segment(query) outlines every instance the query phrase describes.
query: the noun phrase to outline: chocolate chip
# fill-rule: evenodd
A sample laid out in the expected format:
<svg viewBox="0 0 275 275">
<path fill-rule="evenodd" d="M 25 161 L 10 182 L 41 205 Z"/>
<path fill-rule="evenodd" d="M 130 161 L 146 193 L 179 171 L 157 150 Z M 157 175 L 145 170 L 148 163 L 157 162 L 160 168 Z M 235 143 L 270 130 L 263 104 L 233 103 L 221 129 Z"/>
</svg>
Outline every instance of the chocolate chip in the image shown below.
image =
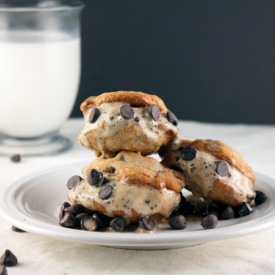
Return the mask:
<svg viewBox="0 0 275 275">
<path fill-rule="evenodd" d="M 160 117 L 160 110 L 158 106 L 159 105 L 153 104 L 148 107 L 148 111 L 151 116 L 154 119 L 152 120 L 158 121 Z"/>
<path fill-rule="evenodd" d="M 23 230 L 13 225 L 12 224 L 11 230 L 12 228 L 12 231 L 20 233 L 22 233 L 27 232 Z M 1 273 L 0 272 L 0 274 L 1 274 Z"/>
<path fill-rule="evenodd" d="M 135 117 L 134 119 L 137 123 L 138 121 L 139 123 L 140 119 L 139 117 Z"/>
<path fill-rule="evenodd" d="M 129 105 L 122 105 L 120 108 L 120 112 L 121 116 L 125 119 L 130 119 L 134 117 L 134 112 L 133 108 Z"/>
<path fill-rule="evenodd" d="M 65 208 L 65 212 L 68 213 L 73 214 L 71 215 L 75 216 L 83 212 L 83 206 L 79 204 L 75 204 L 71 205 L 69 207 Z"/>
<path fill-rule="evenodd" d="M 193 160 L 196 156 L 196 150 L 194 148 L 190 147 L 180 147 L 180 154 L 182 159 L 188 161 Z"/>
<path fill-rule="evenodd" d="M 218 223 L 218 219 L 216 215 L 211 215 L 213 214 L 209 215 L 208 215 L 202 219 L 201 224 L 201 226 L 205 229 L 212 229 L 216 227 Z"/>
<path fill-rule="evenodd" d="M 139 219 L 139 227 L 146 230 L 150 230 L 150 231 L 154 229 L 154 224 L 152 220 L 149 218 L 143 217 Z"/>
<path fill-rule="evenodd" d="M 98 195 L 100 199 L 105 200 L 109 199 L 112 196 L 113 188 L 111 185 L 107 185 L 103 187 L 99 190 Z"/>
<path fill-rule="evenodd" d="M 97 221 L 93 217 L 88 215 L 84 215 L 81 220 L 81 229 L 89 231 L 96 231 L 98 227 Z"/>
<path fill-rule="evenodd" d="M 97 221 L 98 227 L 100 229 L 107 227 L 110 223 L 110 221 L 113 219 L 105 215 L 99 213 L 95 213 L 92 215 L 95 220 Z"/>
<path fill-rule="evenodd" d="M 111 174 L 115 172 L 115 168 L 111 166 L 107 167 L 104 169 L 105 174 L 106 173 L 110 173 Z"/>
<path fill-rule="evenodd" d="M 185 197 L 181 194 L 181 198 L 179 206 L 179 213 L 183 215 L 189 215 L 193 214 L 195 209 L 194 205 L 187 201 Z"/>
<path fill-rule="evenodd" d="M 14 154 L 16 155 L 12 155 L 10 158 L 11 161 L 17 163 L 21 161 L 21 155 L 19 154 Z"/>
<path fill-rule="evenodd" d="M 252 208 L 248 203 L 244 202 L 242 203 L 236 207 L 236 215 L 239 217 L 243 217 L 248 215 L 252 213 L 251 212 L 254 210 Z"/>
<path fill-rule="evenodd" d="M 264 192 L 257 190 L 255 192 L 256 196 L 255 197 L 255 204 L 258 205 L 262 204 L 263 203 L 267 200 L 267 197 Z"/>
<path fill-rule="evenodd" d="M 167 120 L 171 123 L 176 126 L 178 125 L 178 121 L 176 116 L 175 115 L 175 114 L 170 111 L 168 111 L 166 115 Z"/>
<path fill-rule="evenodd" d="M 74 219 L 74 228 L 79 229 L 81 229 L 81 221 L 84 216 L 89 216 L 89 214 L 87 213 L 80 213 L 76 215 Z"/>
<path fill-rule="evenodd" d="M 216 164 L 216 170 L 217 174 L 221 176 L 222 177 L 224 177 L 228 175 L 229 170 L 228 165 L 226 161 L 218 161 Z"/>
<path fill-rule="evenodd" d="M 8 275 L 6 267 L 4 265 L 0 265 L 0 275 Z"/>
<path fill-rule="evenodd" d="M 7 267 L 11 267 L 17 265 L 18 261 L 16 256 L 8 249 L 7 250 L 6 249 L 4 253 L 0 258 L 0 264 L 5 266 Z"/>
<path fill-rule="evenodd" d="M 71 204 L 67 202 L 65 202 L 61 205 L 59 215 L 59 220 L 60 220 L 64 217 L 65 211 L 68 207 L 70 207 Z"/>
<path fill-rule="evenodd" d="M 93 108 L 91 111 L 88 121 L 90 122 L 88 123 L 93 123 L 97 120 L 100 115 L 100 110 L 97 108 Z"/>
<path fill-rule="evenodd" d="M 185 229 L 186 227 L 186 220 L 184 216 L 182 215 L 173 215 L 175 216 L 170 216 L 168 220 L 168 222 L 171 227 L 171 228 L 176 229 Z"/>
<path fill-rule="evenodd" d="M 75 189 L 75 187 L 79 184 L 82 179 L 80 176 L 76 175 L 75 175 L 70 178 L 69 179 L 67 182 L 67 188 L 70 190 Z"/>
<path fill-rule="evenodd" d="M 88 175 L 87 178 L 88 183 L 93 186 L 102 184 L 104 179 L 103 173 L 102 173 L 99 171 L 95 169 L 92 169 Z"/>
<path fill-rule="evenodd" d="M 231 219 L 234 218 L 235 215 L 234 210 L 231 206 L 226 206 L 219 216 L 220 219 L 225 220 Z"/>
<path fill-rule="evenodd" d="M 59 224 L 62 226 L 70 228 L 74 228 L 75 226 L 74 216 L 73 215 L 69 213 L 65 213 L 63 217 L 59 220 Z"/>
<path fill-rule="evenodd" d="M 124 218 L 122 217 L 117 217 L 113 219 L 112 219 L 110 223 L 110 227 L 114 230 L 118 232 L 122 232 L 124 231 L 126 226 L 126 222 Z"/>
</svg>

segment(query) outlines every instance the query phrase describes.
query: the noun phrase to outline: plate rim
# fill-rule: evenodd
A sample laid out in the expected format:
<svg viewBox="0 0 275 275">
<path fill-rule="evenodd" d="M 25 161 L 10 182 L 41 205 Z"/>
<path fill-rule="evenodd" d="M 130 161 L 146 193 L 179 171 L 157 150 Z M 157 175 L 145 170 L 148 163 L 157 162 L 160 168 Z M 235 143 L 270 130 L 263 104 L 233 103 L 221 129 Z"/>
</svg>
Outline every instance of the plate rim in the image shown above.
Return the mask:
<svg viewBox="0 0 275 275">
<path fill-rule="evenodd" d="M 41 170 L 30 174 L 6 185 L 0 192 L 0 202 L 1 216 L 13 225 L 31 233 L 45 236 L 60 240 L 92 245 L 98 245 L 111 247 L 138 248 L 152 249 L 157 248 L 171 248 L 182 247 L 209 242 L 228 239 L 250 234 L 267 229 L 275 225 L 275 208 L 264 215 L 260 216 L 256 219 L 249 220 L 245 222 L 224 227 L 217 228 L 209 230 L 187 231 L 181 230 L 169 230 L 160 233 L 156 232 L 151 234 L 141 234 L 133 232 L 98 232 L 82 231 L 61 227 L 57 222 L 57 225 L 48 224 L 42 221 L 37 221 L 33 218 L 25 216 L 17 209 L 13 203 L 13 199 L 17 190 L 21 187 L 37 177 L 58 171 L 70 166 L 83 165 L 88 162 L 81 160 Z M 267 186 L 271 187 L 271 183 L 275 183 L 275 179 L 259 172 L 255 172 L 257 178 L 264 182 Z M 274 202 L 275 204 L 275 198 L 268 198 Z M 273 190 L 275 194 L 275 184 Z M 8 201 L 8 204 L 3 203 Z M 12 213 L 13 210 L 17 213 Z"/>
</svg>

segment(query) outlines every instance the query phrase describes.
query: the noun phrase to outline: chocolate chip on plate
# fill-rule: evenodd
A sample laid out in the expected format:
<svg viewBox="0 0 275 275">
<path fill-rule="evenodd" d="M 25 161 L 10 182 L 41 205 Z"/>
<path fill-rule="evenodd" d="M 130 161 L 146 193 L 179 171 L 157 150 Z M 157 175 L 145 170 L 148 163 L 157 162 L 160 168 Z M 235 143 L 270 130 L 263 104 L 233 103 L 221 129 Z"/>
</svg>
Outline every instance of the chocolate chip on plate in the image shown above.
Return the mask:
<svg viewBox="0 0 275 275">
<path fill-rule="evenodd" d="M 59 219 L 60 221 L 63 217 L 65 213 L 65 210 L 69 207 L 70 207 L 71 204 L 69 202 L 65 202 L 61 205 L 59 215 Z"/>
<path fill-rule="evenodd" d="M 229 170 L 228 165 L 226 161 L 218 161 L 216 164 L 216 170 L 217 174 L 221 176 L 222 177 L 226 177 L 228 174 Z"/>
<path fill-rule="evenodd" d="M 22 233 L 27 232 L 23 230 L 13 225 L 12 224 L 11 230 L 12 228 L 12 231 L 20 233 Z M 1 273 L 0 272 L 0 274 L 1 274 Z"/>
<path fill-rule="evenodd" d="M 194 148 L 186 146 L 187 147 L 180 147 L 180 154 L 182 159 L 188 161 L 193 160 L 196 156 L 196 150 Z"/>
<path fill-rule="evenodd" d="M 118 232 L 122 232 L 124 231 L 126 226 L 126 222 L 124 218 L 122 217 L 115 217 L 115 218 L 111 220 L 110 225 L 110 227 L 114 230 Z"/>
<path fill-rule="evenodd" d="M 130 119 L 134 117 L 134 112 L 133 108 L 129 105 L 122 105 L 120 108 L 120 112 L 121 116 L 125 119 Z"/>
<path fill-rule="evenodd" d="M 168 111 L 166 115 L 167 120 L 171 123 L 176 126 L 178 125 L 178 120 L 174 113 L 173 113 L 170 111 Z"/>
<path fill-rule="evenodd" d="M 87 180 L 89 184 L 93 186 L 102 184 L 104 180 L 104 178 L 103 173 L 99 171 L 96 169 L 92 169 L 89 173 L 87 177 Z"/>
<path fill-rule="evenodd" d="M 96 231 L 98 227 L 98 225 L 96 219 L 89 215 L 84 215 L 81 220 L 81 229 L 89 231 Z"/>
<path fill-rule="evenodd" d="M 223 220 L 226 220 L 234 218 L 235 214 L 234 209 L 230 206 L 226 206 L 221 213 L 220 212 L 219 218 Z"/>
<path fill-rule="evenodd" d="M 139 227 L 143 229 L 148 230 L 150 231 L 154 229 L 154 225 L 153 221 L 149 218 L 145 217 L 143 217 L 139 219 Z"/>
<path fill-rule="evenodd" d="M 160 110 L 158 106 L 159 105 L 153 104 L 148 107 L 148 111 L 150 115 L 153 119 L 154 121 L 158 121 L 160 117 Z"/>
<path fill-rule="evenodd" d="M 265 202 L 267 198 L 267 197 L 264 192 L 257 190 L 255 192 L 256 196 L 255 197 L 255 204 L 258 205 L 259 205 Z"/>
<path fill-rule="evenodd" d="M 17 265 L 18 261 L 16 256 L 8 249 L 7 250 L 6 249 L 4 253 L 0 258 L 0 264 L 5 266 L 10 267 Z"/>
<path fill-rule="evenodd" d="M 63 217 L 59 220 L 59 224 L 62 226 L 70 228 L 74 228 L 75 226 L 75 220 L 73 215 L 69 213 L 65 213 Z"/>
<path fill-rule="evenodd" d="M 98 108 L 94 108 L 90 111 L 92 112 L 90 113 L 88 121 L 91 123 L 93 123 L 97 120 L 100 115 L 100 110 Z"/>
<path fill-rule="evenodd" d="M 218 219 L 216 215 L 213 215 L 211 214 L 206 216 L 202 219 L 201 224 L 201 226 L 205 229 L 212 229 L 216 227 L 218 223 Z"/>
<path fill-rule="evenodd" d="M 108 199 L 112 196 L 113 188 L 111 185 L 106 185 L 100 189 L 98 193 L 99 198 L 103 200 L 107 200 Z"/>
<path fill-rule="evenodd" d="M 11 161 L 17 163 L 21 161 L 21 155 L 19 154 L 15 154 L 11 156 L 10 159 Z"/>
<path fill-rule="evenodd" d="M 65 212 L 72 214 L 74 216 L 75 216 L 83 212 L 83 206 L 79 204 L 74 204 L 72 205 L 68 206 L 70 207 L 65 208 Z"/>
<path fill-rule="evenodd" d="M 69 179 L 67 182 L 67 188 L 70 189 L 68 190 L 75 189 L 75 187 L 79 184 L 82 179 L 80 176 L 76 175 L 75 175 L 70 178 Z"/>
<path fill-rule="evenodd" d="M 182 215 L 174 215 L 169 217 L 168 222 L 171 227 L 171 228 L 176 229 L 185 229 L 186 227 L 186 220 L 184 216 Z"/>
<path fill-rule="evenodd" d="M 251 214 L 252 210 L 253 212 L 253 209 L 248 203 L 244 202 L 242 203 L 236 207 L 236 215 L 239 217 L 243 217 L 248 215 Z"/>
<path fill-rule="evenodd" d="M 7 270 L 7 269 L 4 265 L 0 265 L 0 275 L 8 275 Z"/>
</svg>

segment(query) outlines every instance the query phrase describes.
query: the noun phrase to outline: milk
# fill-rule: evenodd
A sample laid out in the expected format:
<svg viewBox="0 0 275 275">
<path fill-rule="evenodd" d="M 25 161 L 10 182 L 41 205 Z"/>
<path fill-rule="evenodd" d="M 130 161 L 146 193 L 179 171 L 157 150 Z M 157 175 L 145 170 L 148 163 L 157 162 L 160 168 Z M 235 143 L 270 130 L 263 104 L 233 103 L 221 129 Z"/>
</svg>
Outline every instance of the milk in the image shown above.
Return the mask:
<svg viewBox="0 0 275 275">
<path fill-rule="evenodd" d="M 20 32 L 6 33 L 0 32 L 0 133 L 8 136 L 20 138 L 31 138 L 41 136 L 47 133 L 58 130 L 69 116 L 73 107 L 76 97 L 78 89 L 80 74 L 80 41 L 58 33 L 48 34 L 45 39 L 45 34 L 40 33 Z"/>
</svg>

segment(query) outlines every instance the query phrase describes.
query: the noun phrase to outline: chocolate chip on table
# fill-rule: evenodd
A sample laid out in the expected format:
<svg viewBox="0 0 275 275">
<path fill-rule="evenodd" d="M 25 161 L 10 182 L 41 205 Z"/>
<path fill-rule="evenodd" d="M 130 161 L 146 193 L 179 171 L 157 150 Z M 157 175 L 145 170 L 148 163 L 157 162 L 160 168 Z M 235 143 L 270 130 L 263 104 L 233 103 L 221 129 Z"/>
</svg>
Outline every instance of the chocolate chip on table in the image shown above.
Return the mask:
<svg viewBox="0 0 275 275">
<path fill-rule="evenodd" d="M 16 256 L 8 249 L 7 250 L 6 249 L 4 253 L 0 258 L 0 264 L 5 266 L 7 267 L 11 267 L 17 265 L 18 261 Z"/>
<path fill-rule="evenodd" d="M 174 215 L 169 217 L 168 222 L 171 227 L 171 228 L 179 230 L 180 229 L 185 229 L 186 227 L 186 220 L 184 216 L 182 215 Z"/>
<path fill-rule="evenodd" d="M 130 119 L 134 117 L 134 112 L 133 108 L 129 105 L 122 105 L 120 108 L 120 112 L 121 116 L 125 119 Z"/>
<path fill-rule="evenodd" d="M 265 202 L 267 198 L 267 197 L 264 192 L 257 190 L 255 192 L 256 197 L 255 195 L 255 204 L 258 205 L 259 205 Z"/>
<path fill-rule="evenodd" d="M 176 126 L 178 125 L 178 120 L 174 113 L 173 113 L 170 111 L 168 111 L 166 115 L 167 120 L 171 123 Z"/>
<path fill-rule="evenodd" d="M 75 220 L 73 215 L 69 213 L 65 213 L 63 217 L 59 220 L 59 224 L 62 226 L 70 228 L 74 228 L 75 226 Z"/>
<path fill-rule="evenodd" d="M 97 120 L 100 115 L 100 110 L 97 108 L 93 108 L 91 111 L 90 115 L 89 116 L 89 120 L 88 118 L 89 123 L 93 123 Z"/>
<path fill-rule="evenodd" d="M 160 110 L 158 106 L 159 105 L 153 104 L 148 107 L 148 111 L 150 115 L 153 119 L 154 121 L 158 121 L 160 117 Z"/>
<path fill-rule="evenodd" d="M 219 218 L 223 220 L 226 220 L 234 218 L 235 214 L 234 209 L 230 206 L 226 206 L 221 213 L 220 212 Z"/>
<path fill-rule="evenodd" d="M 12 231 L 20 233 L 22 233 L 27 232 L 23 230 L 13 225 L 12 224 L 12 228 L 11 226 Z"/>
<path fill-rule="evenodd" d="M 206 216 L 202 219 L 201 224 L 201 226 L 205 229 L 212 229 L 216 227 L 218 223 L 218 219 L 216 215 L 213 215 L 211 214 Z"/>
<path fill-rule="evenodd" d="M 95 186 L 99 185 L 103 183 L 104 179 L 103 173 L 99 171 L 96 169 L 92 169 L 89 173 L 87 177 L 87 180 L 90 185 Z"/>
<path fill-rule="evenodd" d="M 139 227 L 143 229 L 148 230 L 150 231 L 154 229 L 154 225 L 153 221 L 149 218 L 145 217 L 143 217 L 139 219 Z"/>
<path fill-rule="evenodd" d="M 75 187 L 79 184 L 82 179 L 80 176 L 76 175 L 75 175 L 70 178 L 69 179 L 67 182 L 67 188 L 70 189 L 68 190 L 75 189 Z"/>
<path fill-rule="evenodd" d="M 7 269 L 4 265 L 0 265 L 0 275 L 8 275 L 7 270 Z"/>
<path fill-rule="evenodd" d="M 98 229 L 98 225 L 96 219 L 89 215 L 84 215 L 81 220 L 81 229 L 89 231 L 96 231 Z"/>
<path fill-rule="evenodd" d="M 98 193 L 99 198 L 103 200 L 107 200 L 108 199 L 112 196 L 113 188 L 111 185 L 106 185 L 100 189 Z"/>
<path fill-rule="evenodd" d="M 248 203 L 244 202 L 242 203 L 236 207 L 236 216 L 241 217 L 247 216 L 247 215 L 251 214 L 253 210 L 251 206 Z"/>
<path fill-rule="evenodd" d="M 124 231 L 126 226 L 126 222 L 124 218 L 122 217 L 115 217 L 115 218 L 111 220 L 110 225 L 110 227 L 114 230 L 118 232 L 122 232 Z"/>
<path fill-rule="evenodd" d="M 226 177 L 228 174 L 229 170 L 228 165 L 226 161 L 218 161 L 216 164 L 216 170 L 217 174 L 221 176 L 222 177 Z"/>
<path fill-rule="evenodd" d="M 19 154 L 15 154 L 11 156 L 10 159 L 12 162 L 16 163 L 21 162 L 21 155 Z"/>
<path fill-rule="evenodd" d="M 186 146 L 187 147 L 180 147 L 180 154 L 182 159 L 188 161 L 193 160 L 196 156 L 196 150 L 194 148 Z"/>
</svg>

